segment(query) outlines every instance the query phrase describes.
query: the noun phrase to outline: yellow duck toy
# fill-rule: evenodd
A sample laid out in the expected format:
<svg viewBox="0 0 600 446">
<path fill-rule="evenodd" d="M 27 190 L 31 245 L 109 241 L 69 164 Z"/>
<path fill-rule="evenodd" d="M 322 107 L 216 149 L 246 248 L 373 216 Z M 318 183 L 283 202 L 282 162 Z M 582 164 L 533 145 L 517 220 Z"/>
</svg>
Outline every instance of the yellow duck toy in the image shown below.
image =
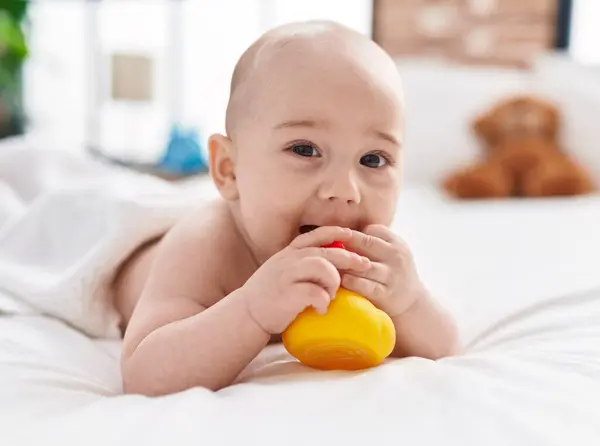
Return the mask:
<svg viewBox="0 0 600 446">
<path fill-rule="evenodd" d="M 303 311 L 289 326 L 282 335 L 283 345 L 290 354 L 304 364 L 313 368 L 323 370 L 359 370 L 377 366 L 391 354 L 395 345 L 396 333 L 392 320 L 387 314 L 376 307 L 366 298 L 341 287 L 329 306 L 326 314 L 322 315 L 310 307 Z M 341 243 L 335 242 L 327 247 L 345 248 Z"/>
</svg>

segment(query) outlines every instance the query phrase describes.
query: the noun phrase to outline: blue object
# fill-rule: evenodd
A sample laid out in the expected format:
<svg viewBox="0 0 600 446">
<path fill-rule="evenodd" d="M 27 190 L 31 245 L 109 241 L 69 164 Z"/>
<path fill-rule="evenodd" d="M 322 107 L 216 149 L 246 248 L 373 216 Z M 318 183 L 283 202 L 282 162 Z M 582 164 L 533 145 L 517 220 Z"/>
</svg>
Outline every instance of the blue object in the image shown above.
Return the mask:
<svg viewBox="0 0 600 446">
<path fill-rule="evenodd" d="M 174 174 L 183 176 L 201 173 L 208 172 L 208 165 L 202 154 L 198 131 L 192 128 L 188 129 L 182 129 L 179 125 L 174 125 L 171 131 L 166 151 L 161 160 L 157 163 L 156 167 L 160 169 Z"/>
</svg>

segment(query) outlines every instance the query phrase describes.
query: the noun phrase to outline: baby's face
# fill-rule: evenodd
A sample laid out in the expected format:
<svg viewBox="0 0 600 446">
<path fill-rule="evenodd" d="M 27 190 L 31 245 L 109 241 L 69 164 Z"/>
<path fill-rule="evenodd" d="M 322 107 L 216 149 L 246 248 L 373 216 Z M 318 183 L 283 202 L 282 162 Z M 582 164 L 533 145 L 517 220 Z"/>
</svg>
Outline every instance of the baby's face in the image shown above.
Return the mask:
<svg viewBox="0 0 600 446">
<path fill-rule="evenodd" d="M 235 173 L 239 196 L 238 213 L 247 237 L 259 259 L 264 260 L 286 246 L 307 226 L 336 225 L 361 230 L 369 224 L 390 224 L 394 216 L 400 183 L 401 148 L 403 133 L 403 105 L 399 93 L 400 85 L 392 80 L 395 74 L 377 74 L 376 67 L 358 68 L 353 61 L 341 60 L 284 60 L 275 72 L 265 73 L 264 82 L 250 97 L 249 116 L 241 126 L 233 142 L 236 154 Z"/>
</svg>

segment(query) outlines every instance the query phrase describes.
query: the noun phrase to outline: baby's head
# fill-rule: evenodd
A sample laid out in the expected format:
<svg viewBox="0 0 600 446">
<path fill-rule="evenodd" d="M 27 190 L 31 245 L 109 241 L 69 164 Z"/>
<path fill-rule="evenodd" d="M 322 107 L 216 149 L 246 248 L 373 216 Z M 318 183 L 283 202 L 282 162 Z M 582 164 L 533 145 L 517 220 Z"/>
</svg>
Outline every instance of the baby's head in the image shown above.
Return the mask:
<svg viewBox="0 0 600 446">
<path fill-rule="evenodd" d="M 223 197 L 229 202 L 238 225 L 259 259 L 264 260 L 291 242 L 305 225 L 337 225 L 360 230 L 370 224 L 390 224 L 394 216 L 400 184 L 401 150 L 404 126 L 401 81 L 395 64 L 381 48 L 363 35 L 331 22 L 313 21 L 282 26 L 265 34 L 245 51 L 234 70 L 226 119 L 226 135 L 213 135 L 209 142 L 212 176 Z"/>
</svg>

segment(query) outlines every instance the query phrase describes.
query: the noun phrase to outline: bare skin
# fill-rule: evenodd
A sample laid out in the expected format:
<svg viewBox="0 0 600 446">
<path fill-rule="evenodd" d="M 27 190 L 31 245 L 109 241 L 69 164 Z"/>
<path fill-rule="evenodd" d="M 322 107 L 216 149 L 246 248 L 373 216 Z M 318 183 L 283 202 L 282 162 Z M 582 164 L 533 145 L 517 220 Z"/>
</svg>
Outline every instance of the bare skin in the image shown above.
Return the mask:
<svg viewBox="0 0 600 446">
<path fill-rule="evenodd" d="M 276 340 L 294 318 L 309 305 L 323 313 L 340 285 L 364 295 L 392 317 L 398 334 L 394 356 L 419 356 L 434 359 L 458 353 L 457 331 L 451 316 L 433 300 L 418 277 L 408 246 L 388 228 L 393 219 L 400 189 L 403 128 L 403 104 L 401 84 L 394 64 L 379 47 L 364 37 L 334 24 L 316 22 L 286 26 L 267 33 L 242 56 L 233 76 L 226 135 L 213 135 L 209 140 L 211 175 L 223 199 L 204 209 L 194 210 L 161 239 L 140 249 L 126 263 L 114 283 L 117 306 L 123 316 L 124 342 L 122 366 L 125 393 L 163 395 L 198 386 L 216 390 L 229 386 L 270 341 Z M 342 241 L 350 250 L 319 248 L 336 240 Z M 312 232 L 300 234 L 306 225 L 319 226 Z"/>
</svg>

